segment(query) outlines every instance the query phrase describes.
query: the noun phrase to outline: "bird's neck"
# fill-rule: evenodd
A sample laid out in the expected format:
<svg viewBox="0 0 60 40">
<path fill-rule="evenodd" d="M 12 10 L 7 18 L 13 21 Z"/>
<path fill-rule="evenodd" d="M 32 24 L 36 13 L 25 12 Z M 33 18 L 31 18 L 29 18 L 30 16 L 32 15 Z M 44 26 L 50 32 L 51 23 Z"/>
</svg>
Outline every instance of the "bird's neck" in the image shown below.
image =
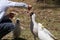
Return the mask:
<svg viewBox="0 0 60 40">
<path fill-rule="evenodd" d="M 35 18 L 36 17 L 32 17 L 31 19 L 33 23 L 36 23 Z"/>
</svg>

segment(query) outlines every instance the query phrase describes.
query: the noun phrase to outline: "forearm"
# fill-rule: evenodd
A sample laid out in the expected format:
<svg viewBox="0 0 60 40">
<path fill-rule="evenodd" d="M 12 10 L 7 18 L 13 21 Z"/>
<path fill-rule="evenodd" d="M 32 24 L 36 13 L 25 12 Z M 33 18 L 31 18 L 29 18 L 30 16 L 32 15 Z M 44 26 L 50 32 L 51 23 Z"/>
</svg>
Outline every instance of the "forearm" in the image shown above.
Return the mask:
<svg viewBox="0 0 60 40">
<path fill-rule="evenodd" d="M 9 4 L 7 5 L 11 6 L 15 6 L 22 7 L 28 8 L 28 4 L 22 2 L 18 3 L 20 2 L 15 2 L 9 1 Z"/>
</svg>

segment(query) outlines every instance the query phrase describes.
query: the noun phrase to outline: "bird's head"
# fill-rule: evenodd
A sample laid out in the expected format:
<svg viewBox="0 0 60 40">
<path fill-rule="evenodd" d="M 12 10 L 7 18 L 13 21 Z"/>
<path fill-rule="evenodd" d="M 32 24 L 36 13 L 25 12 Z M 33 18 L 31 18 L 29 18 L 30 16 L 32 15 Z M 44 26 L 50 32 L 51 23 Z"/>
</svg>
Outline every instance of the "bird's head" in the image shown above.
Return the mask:
<svg viewBox="0 0 60 40">
<path fill-rule="evenodd" d="M 30 15 L 31 16 L 35 13 L 33 12 L 31 12 Z"/>
<path fill-rule="evenodd" d="M 16 20 L 16 23 L 20 23 L 20 19 L 18 17 Z"/>
<path fill-rule="evenodd" d="M 36 16 L 34 12 L 31 12 L 30 15 L 30 17 L 35 17 Z"/>
</svg>

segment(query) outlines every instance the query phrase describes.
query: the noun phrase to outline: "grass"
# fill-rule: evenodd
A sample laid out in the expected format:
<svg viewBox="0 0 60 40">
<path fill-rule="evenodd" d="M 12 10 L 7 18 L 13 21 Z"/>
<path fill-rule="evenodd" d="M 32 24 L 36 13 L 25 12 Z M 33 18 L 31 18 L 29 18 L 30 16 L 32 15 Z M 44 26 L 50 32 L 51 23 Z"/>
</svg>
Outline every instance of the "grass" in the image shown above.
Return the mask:
<svg viewBox="0 0 60 40">
<path fill-rule="evenodd" d="M 44 26 L 56 37 L 60 40 L 60 8 L 50 8 L 52 9 L 48 8 L 46 9 L 40 8 L 40 5 L 35 4 L 37 3 L 32 3 L 35 1 L 31 0 L 32 1 L 28 2 L 30 0 L 26 1 L 28 0 L 23 1 L 33 5 L 34 9 L 35 12 L 37 16 L 36 19 L 37 22 L 43 23 Z M 30 17 L 25 14 L 19 14 L 19 16 L 17 17 L 19 17 L 21 22 L 21 26 L 25 28 L 25 30 L 22 30 L 21 33 L 20 37 L 25 39 L 28 40 L 34 40 L 33 37 L 33 36 L 31 32 L 29 27 L 30 21 Z M 13 36 L 12 32 L 10 33 L 3 38 L 3 39 L 7 38 L 5 39 L 11 40 L 13 38 L 12 34 Z M 13 8 L 8 11 L 8 12 L 15 9 L 13 9 Z M 20 8 L 19 10 L 21 11 Z M 15 1 L 16 0 L 14 0 L 14 1 Z M 19 0 L 17 0 L 17 1 L 18 1 Z M 38 39 L 37 38 L 37 40 L 38 40 Z"/>
</svg>

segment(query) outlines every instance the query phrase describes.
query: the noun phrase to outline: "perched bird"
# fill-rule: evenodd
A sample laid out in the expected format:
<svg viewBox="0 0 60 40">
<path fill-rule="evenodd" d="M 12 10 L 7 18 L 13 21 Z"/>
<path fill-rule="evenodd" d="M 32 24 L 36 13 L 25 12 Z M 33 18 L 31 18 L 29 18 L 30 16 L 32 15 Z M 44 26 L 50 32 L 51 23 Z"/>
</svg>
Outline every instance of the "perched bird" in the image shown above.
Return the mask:
<svg viewBox="0 0 60 40">
<path fill-rule="evenodd" d="M 38 35 L 38 24 L 35 20 L 35 16 L 37 16 L 32 12 L 31 11 L 30 18 L 31 18 L 30 27 L 31 31 L 34 36 L 34 40 L 36 40 L 36 38 Z"/>
</svg>

